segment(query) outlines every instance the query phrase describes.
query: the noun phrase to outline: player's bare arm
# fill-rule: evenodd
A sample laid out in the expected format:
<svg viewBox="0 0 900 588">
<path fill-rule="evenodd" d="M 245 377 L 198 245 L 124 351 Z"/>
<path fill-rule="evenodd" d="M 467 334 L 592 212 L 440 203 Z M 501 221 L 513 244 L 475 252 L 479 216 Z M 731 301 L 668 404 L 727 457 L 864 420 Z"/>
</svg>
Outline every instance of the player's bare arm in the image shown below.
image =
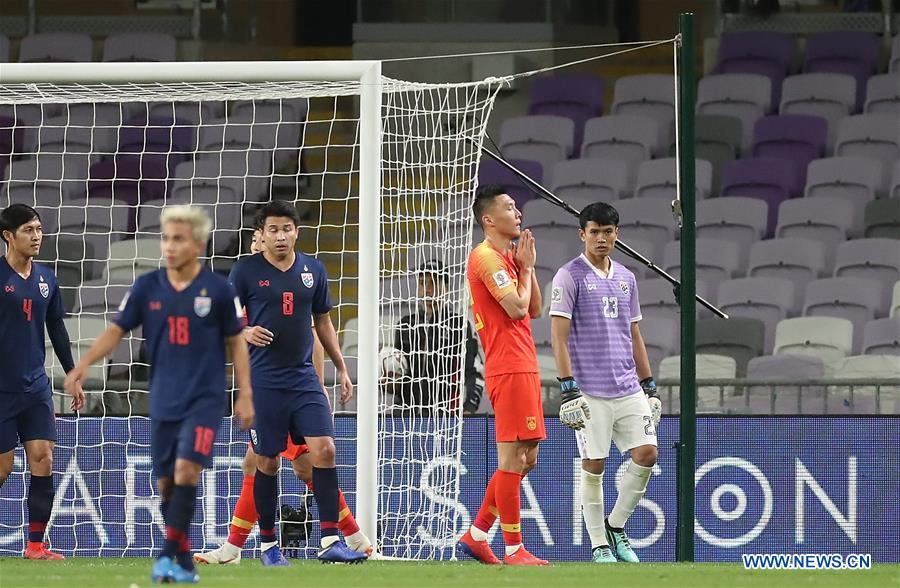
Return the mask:
<svg viewBox="0 0 900 588">
<path fill-rule="evenodd" d="M 241 430 L 247 430 L 252 426 L 254 419 L 254 408 L 252 400 L 252 390 L 250 378 L 249 353 L 241 335 L 237 335 L 225 338 L 234 364 L 234 371 L 239 391 L 234 408 L 235 416 L 239 419 Z"/>
<path fill-rule="evenodd" d="M 543 302 L 542 293 L 537 278 L 536 272 L 532 272 L 532 289 L 529 308 L 529 316 L 533 319 L 538 318 L 542 315 Z"/>
<path fill-rule="evenodd" d="M 352 398 L 353 392 L 353 385 L 350 379 L 339 344 L 337 335 L 329 314 L 314 315 L 315 330 L 324 349 L 334 364 L 338 372 L 339 379 L 341 384 L 341 393 L 340 400 L 342 404 L 346 404 Z"/>
<path fill-rule="evenodd" d="M 79 399 L 77 395 L 80 390 L 80 384 L 84 381 L 86 372 L 93 364 L 106 357 L 114 350 L 124 336 L 124 330 L 116 324 L 110 324 L 96 340 L 89 350 L 66 376 L 64 386 L 66 392 L 73 396 L 73 402 Z M 80 396 L 80 404 L 78 411 L 83 405 L 84 401 L 83 392 Z"/>
<path fill-rule="evenodd" d="M 559 378 L 572 377 L 571 359 L 568 348 L 568 342 L 571 325 L 571 319 L 561 316 L 551 316 L 551 343 Z"/>
</svg>

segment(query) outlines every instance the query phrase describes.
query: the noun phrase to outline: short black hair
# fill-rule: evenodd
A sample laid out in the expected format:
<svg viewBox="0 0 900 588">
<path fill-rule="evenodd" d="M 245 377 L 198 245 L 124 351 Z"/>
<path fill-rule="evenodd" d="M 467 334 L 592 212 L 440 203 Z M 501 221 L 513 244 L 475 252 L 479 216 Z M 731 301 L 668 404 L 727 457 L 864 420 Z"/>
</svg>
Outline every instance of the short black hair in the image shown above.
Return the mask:
<svg viewBox="0 0 900 588">
<path fill-rule="evenodd" d="M 22 203 L 14 203 L 0 212 L 0 237 L 6 243 L 8 243 L 5 237 L 2 236 L 3 231 L 9 231 L 14 234 L 21 226 L 36 219 L 40 221 L 41 219 L 37 211 L 32 207 Z"/>
<path fill-rule="evenodd" d="M 579 215 L 579 221 L 581 229 L 585 230 L 588 222 L 593 221 L 601 226 L 610 225 L 618 226 L 619 222 L 619 215 L 616 209 L 612 206 L 604 202 L 595 202 L 582 209 Z"/>
<path fill-rule="evenodd" d="M 259 229 L 264 229 L 266 218 L 273 217 L 286 217 L 291 219 L 296 227 L 300 221 L 300 216 L 295 207 L 287 202 L 279 200 L 273 200 L 265 205 L 256 212 L 254 219 L 254 228 Z"/>
<path fill-rule="evenodd" d="M 489 184 L 479 187 L 476 193 L 472 208 L 475 219 L 481 225 L 481 220 L 486 211 L 493 203 L 496 197 L 507 193 L 506 189 L 502 186 L 498 184 Z"/>
<path fill-rule="evenodd" d="M 448 275 L 444 263 L 438 259 L 432 259 L 421 264 L 417 270 L 417 276 L 430 275 L 438 277 L 446 285 L 448 281 Z"/>
</svg>

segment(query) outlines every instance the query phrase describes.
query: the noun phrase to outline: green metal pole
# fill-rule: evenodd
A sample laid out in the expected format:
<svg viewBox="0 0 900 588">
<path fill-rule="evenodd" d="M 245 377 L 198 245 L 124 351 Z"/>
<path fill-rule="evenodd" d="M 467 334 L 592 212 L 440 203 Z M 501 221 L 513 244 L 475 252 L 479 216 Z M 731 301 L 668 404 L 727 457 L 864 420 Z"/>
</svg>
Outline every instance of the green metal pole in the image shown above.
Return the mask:
<svg viewBox="0 0 900 588">
<path fill-rule="evenodd" d="M 682 219 L 681 238 L 681 287 L 680 291 L 681 327 L 680 438 L 677 448 L 677 488 L 678 502 L 676 548 L 676 560 L 681 561 L 694 561 L 694 551 L 696 430 L 696 355 L 695 346 L 696 292 L 695 193 L 695 149 L 694 118 L 696 81 L 695 62 L 694 13 L 682 13 L 679 17 L 680 43 L 678 47 L 679 137 L 680 194 Z"/>
</svg>

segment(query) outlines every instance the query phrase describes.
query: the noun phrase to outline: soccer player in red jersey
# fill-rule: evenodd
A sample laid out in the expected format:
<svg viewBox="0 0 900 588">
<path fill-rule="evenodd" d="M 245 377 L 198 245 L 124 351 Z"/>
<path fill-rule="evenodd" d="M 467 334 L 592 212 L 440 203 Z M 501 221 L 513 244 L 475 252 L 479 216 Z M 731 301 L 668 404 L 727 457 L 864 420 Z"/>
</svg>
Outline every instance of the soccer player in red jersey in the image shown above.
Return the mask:
<svg viewBox="0 0 900 588">
<path fill-rule="evenodd" d="M 546 438 L 536 351 L 529 321 L 539 315 L 542 301 L 534 270 L 536 255 L 535 241 L 529 230 L 521 230 L 521 215 L 511 197 L 499 186 L 486 185 L 478 189 L 473 206 L 474 216 L 484 230 L 485 240 L 471 252 L 468 263 L 468 279 L 475 323 L 485 354 L 485 382 L 495 414 L 496 437 L 499 466 L 488 484 L 483 502 L 474 523 L 459 541 L 460 550 L 487 565 L 500 563 L 487 543 L 488 532 L 499 514 L 506 547 L 503 562 L 510 565 L 548 565 L 547 561 L 535 557 L 523 547 L 520 526 L 520 483 L 536 463 L 540 441 Z"/>
</svg>

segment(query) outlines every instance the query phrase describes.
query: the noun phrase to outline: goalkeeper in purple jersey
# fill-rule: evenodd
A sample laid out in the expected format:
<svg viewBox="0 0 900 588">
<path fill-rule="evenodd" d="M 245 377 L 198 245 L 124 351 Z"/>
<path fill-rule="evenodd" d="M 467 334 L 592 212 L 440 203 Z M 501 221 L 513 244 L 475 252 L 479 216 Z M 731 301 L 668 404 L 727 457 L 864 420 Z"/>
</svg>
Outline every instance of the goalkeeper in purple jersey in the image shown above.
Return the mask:
<svg viewBox="0 0 900 588">
<path fill-rule="evenodd" d="M 0 388 L 0 487 L 5 483 L 13 468 L 15 446 L 22 442 L 31 476 L 27 494 L 28 519 L 26 559 L 58 560 L 64 557 L 49 550 L 44 543 L 45 530 L 50 517 L 55 493 L 52 478 L 53 451 L 56 438 L 55 413 L 52 400 L 52 384 L 45 371 L 45 327 L 57 357 L 65 371 L 69 372 L 74 366 L 69 337 L 63 319 L 65 314 L 60 290 L 54 272 L 33 260 L 40 250 L 43 234 L 40 216 L 33 208 L 24 204 L 14 204 L 0 212 L 0 235 L 6 246 L 6 254 L 0 260 Z M 85 401 L 80 385 L 72 387 L 72 410 L 81 410 Z"/>
<path fill-rule="evenodd" d="M 576 440 L 582 462 L 581 485 L 583 515 L 592 543 L 592 561 L 599 563 L 620 561 L 639 562 L 623 527 L 644 494 L 657 458 L 656 428 L 659 421 L 661 406 L 638 323 L 642 319 L 635 277 L 628 269 L 609 258 L 618 236 L 619 215 L 611 205 L 597 202 L 588 206 L 580 214 L 580 236 L 585 245 L 584 253 L 562 266 L 553 280 L 550 312 L 552 344 L 562 390 L 561 421 L 576 431 Z M 609 517 L 604 521 L 603 474 L 612 441 L 622 453 L 630 452 L 631 458 L 619 487 L 619 495 Z"/>
<path fill-rule="evenodd" d="M 241 335 L 243 324 L 241 307 L 233 288 L 225 279 L 201 265 L 199 258 L 205 250 L 212 222 L 202 208 L 187 206 L 175 206 L 163 209 L 161 216 L 161 251 L 167 267 L 139 276 L 120 305 L 118 315 L 66 378 L 66 389 L 76 386 L 91 365 L 111 353 L 127 331 L 143 325 L 151 366 L 150 389 L 151 455 L 161 497 L 160 507 L 166 523 L 166 539 L 161 555 L 154 565 L 151 578 L 155 582 L 195 583 L 199 580 L 191 554 L 189 530 L 195 509 L 197 488 L 202 470 L 212 465 L 215 438 L 228 406 L 226 390 L 226 348 L 230 351 L 239 392 L 233 412 L 244 430 L 251 427 L 254 415 L 247 348 Z"/>
</svg>

